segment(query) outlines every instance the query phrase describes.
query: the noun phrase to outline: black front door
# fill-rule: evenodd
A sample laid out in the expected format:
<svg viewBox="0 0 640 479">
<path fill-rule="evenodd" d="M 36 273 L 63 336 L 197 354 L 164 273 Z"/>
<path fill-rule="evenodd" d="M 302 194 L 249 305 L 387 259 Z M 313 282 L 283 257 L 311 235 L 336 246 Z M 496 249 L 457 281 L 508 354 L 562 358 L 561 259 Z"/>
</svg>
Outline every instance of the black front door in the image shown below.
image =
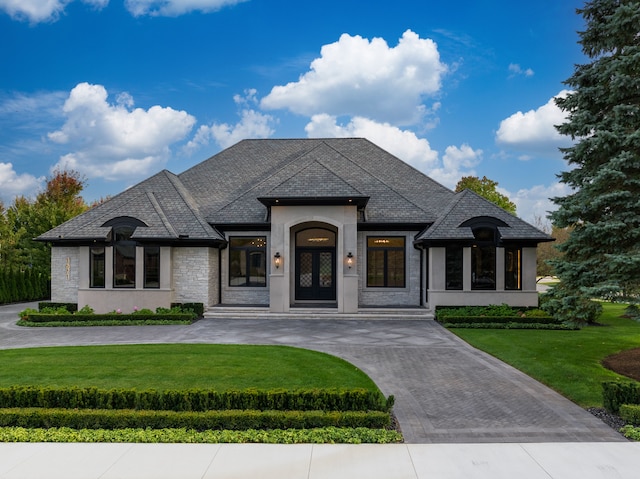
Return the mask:
<svg viewBox="0 0 640 479">
<path fill-rule="evenodd" d="M 295 274 L 296 286 L 296 300 L 302 300 L 335 301 L 336 297 L 335 274 L 335 248 L 296 248 L 296 270 Z"/>
</svg>

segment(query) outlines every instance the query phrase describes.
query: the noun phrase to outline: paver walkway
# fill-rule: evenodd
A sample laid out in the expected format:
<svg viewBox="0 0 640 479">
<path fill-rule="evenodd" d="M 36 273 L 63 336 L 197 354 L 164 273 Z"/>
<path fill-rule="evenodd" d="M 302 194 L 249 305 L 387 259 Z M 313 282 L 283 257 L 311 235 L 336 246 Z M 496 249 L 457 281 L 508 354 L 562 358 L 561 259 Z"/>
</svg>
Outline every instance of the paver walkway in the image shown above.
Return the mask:
<svg viewBox="0 0 640 479">
<path fill-rule="evenodd" d="M 0 349 L 47 346 L 158 343 L 282 344 L 318 350 L 339 356 L 359 367 L 375 381 L 386 395 L 393 394 L 396 399 L 394 410 L 407 443 L 510 443 L 626 441 L 622 436 L 589 413 L 538 382 L 496 359 L 471 347 L 433 321 L 345 320 L 330 319 L 289 320 L 206 319 L 189 326 L 103 327 L 71 328 L 24 328 L 16 325 L 17 314 L 25 305 L 0 306 Z"/>
</svg>

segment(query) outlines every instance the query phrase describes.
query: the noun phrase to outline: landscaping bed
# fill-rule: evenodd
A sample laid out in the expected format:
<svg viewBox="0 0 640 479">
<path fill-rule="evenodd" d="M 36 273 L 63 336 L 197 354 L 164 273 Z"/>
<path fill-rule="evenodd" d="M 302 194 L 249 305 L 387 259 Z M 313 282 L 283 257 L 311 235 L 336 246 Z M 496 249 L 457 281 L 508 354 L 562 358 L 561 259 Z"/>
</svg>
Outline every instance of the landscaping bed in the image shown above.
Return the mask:
<svg viewBox="0 0 640 479">
<path fill-rule="evenodd" d="M 86 306 L 78 310 L 77 305 L 70 303 L 40 303 L 38 309 L 27 308 L 19 313 L 20 319 L 17 325 L 32 327 L 104 326 L 137 325 L 161 325 L 190 324 L 203 315 L 204 309 L 202 303 L 176 304 L 169 308 L 156 308 L 155 312 L 151 310 L 134 308 L 132 312 L 124 312 L 119 309 L 103 314 L 96 314 L 91 307 Z"/>
<path fill-rule="evenodd" d="M 0 441 L 77 442 L 188 442 L 193 443 L 216 442 L 325 443 L 402 442 L 402 435 L 392 427 L 391 412 L 393 397 L 385 398 L 378 393 L 362 389 L 353 390 L 265 391 L 256 390 L 219 392 L 207 390 L 173 391 L 99 390 L 95 388 L 53 388 L 13 387 L 0 390 Z M 96 409 L 91 406 L 101 406 L 107 409 Z"/>
<path fill-rule="evenodd" d="M 518 308 L 503 304 L 504 305 L 472 306 L 457 307 L 451 306 L 440 306 L 436 307 L 435 319 L 448 328 L 491 329 L 538 329 L 561 330 L 573 329 L 573 327 L 563 324 L 538 308 Z"/>
</svg>

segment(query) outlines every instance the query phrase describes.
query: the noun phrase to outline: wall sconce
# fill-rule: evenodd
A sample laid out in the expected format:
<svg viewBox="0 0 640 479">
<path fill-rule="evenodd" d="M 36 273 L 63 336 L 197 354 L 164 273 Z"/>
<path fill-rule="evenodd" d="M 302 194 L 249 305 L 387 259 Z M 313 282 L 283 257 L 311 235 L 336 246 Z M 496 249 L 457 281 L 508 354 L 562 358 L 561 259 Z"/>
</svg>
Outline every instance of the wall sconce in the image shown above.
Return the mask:
<svg viewBox="0 0 640 479">
<path fill-rule="evenodd" d="M 353 265 L 353 255 L 350 251 L 347 255 L 347 264 L 349 269 L 351 269 Z"/>
<path fill-rule="evenodd" d="M 274 256 L 274 264 L 277 270 L 280 266 L 281 262 L 281 256 L 279 252 L 276 252 Z"/>
</svg>

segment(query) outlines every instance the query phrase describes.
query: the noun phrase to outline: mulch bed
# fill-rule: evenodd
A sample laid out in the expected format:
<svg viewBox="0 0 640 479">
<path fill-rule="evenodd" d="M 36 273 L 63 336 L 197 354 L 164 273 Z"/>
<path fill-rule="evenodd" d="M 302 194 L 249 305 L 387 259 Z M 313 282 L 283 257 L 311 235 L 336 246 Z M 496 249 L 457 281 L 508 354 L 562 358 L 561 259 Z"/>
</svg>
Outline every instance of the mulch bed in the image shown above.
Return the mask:
<svg viewBox="0 0 640 479">
<path fill-rule="evenodd" d="M 603 366 L 617 373 L 628 377 L 637 381 L 640 381 L 640 348 L 628 350 L 605 358 L 602 362 Z"/>
</svg>

